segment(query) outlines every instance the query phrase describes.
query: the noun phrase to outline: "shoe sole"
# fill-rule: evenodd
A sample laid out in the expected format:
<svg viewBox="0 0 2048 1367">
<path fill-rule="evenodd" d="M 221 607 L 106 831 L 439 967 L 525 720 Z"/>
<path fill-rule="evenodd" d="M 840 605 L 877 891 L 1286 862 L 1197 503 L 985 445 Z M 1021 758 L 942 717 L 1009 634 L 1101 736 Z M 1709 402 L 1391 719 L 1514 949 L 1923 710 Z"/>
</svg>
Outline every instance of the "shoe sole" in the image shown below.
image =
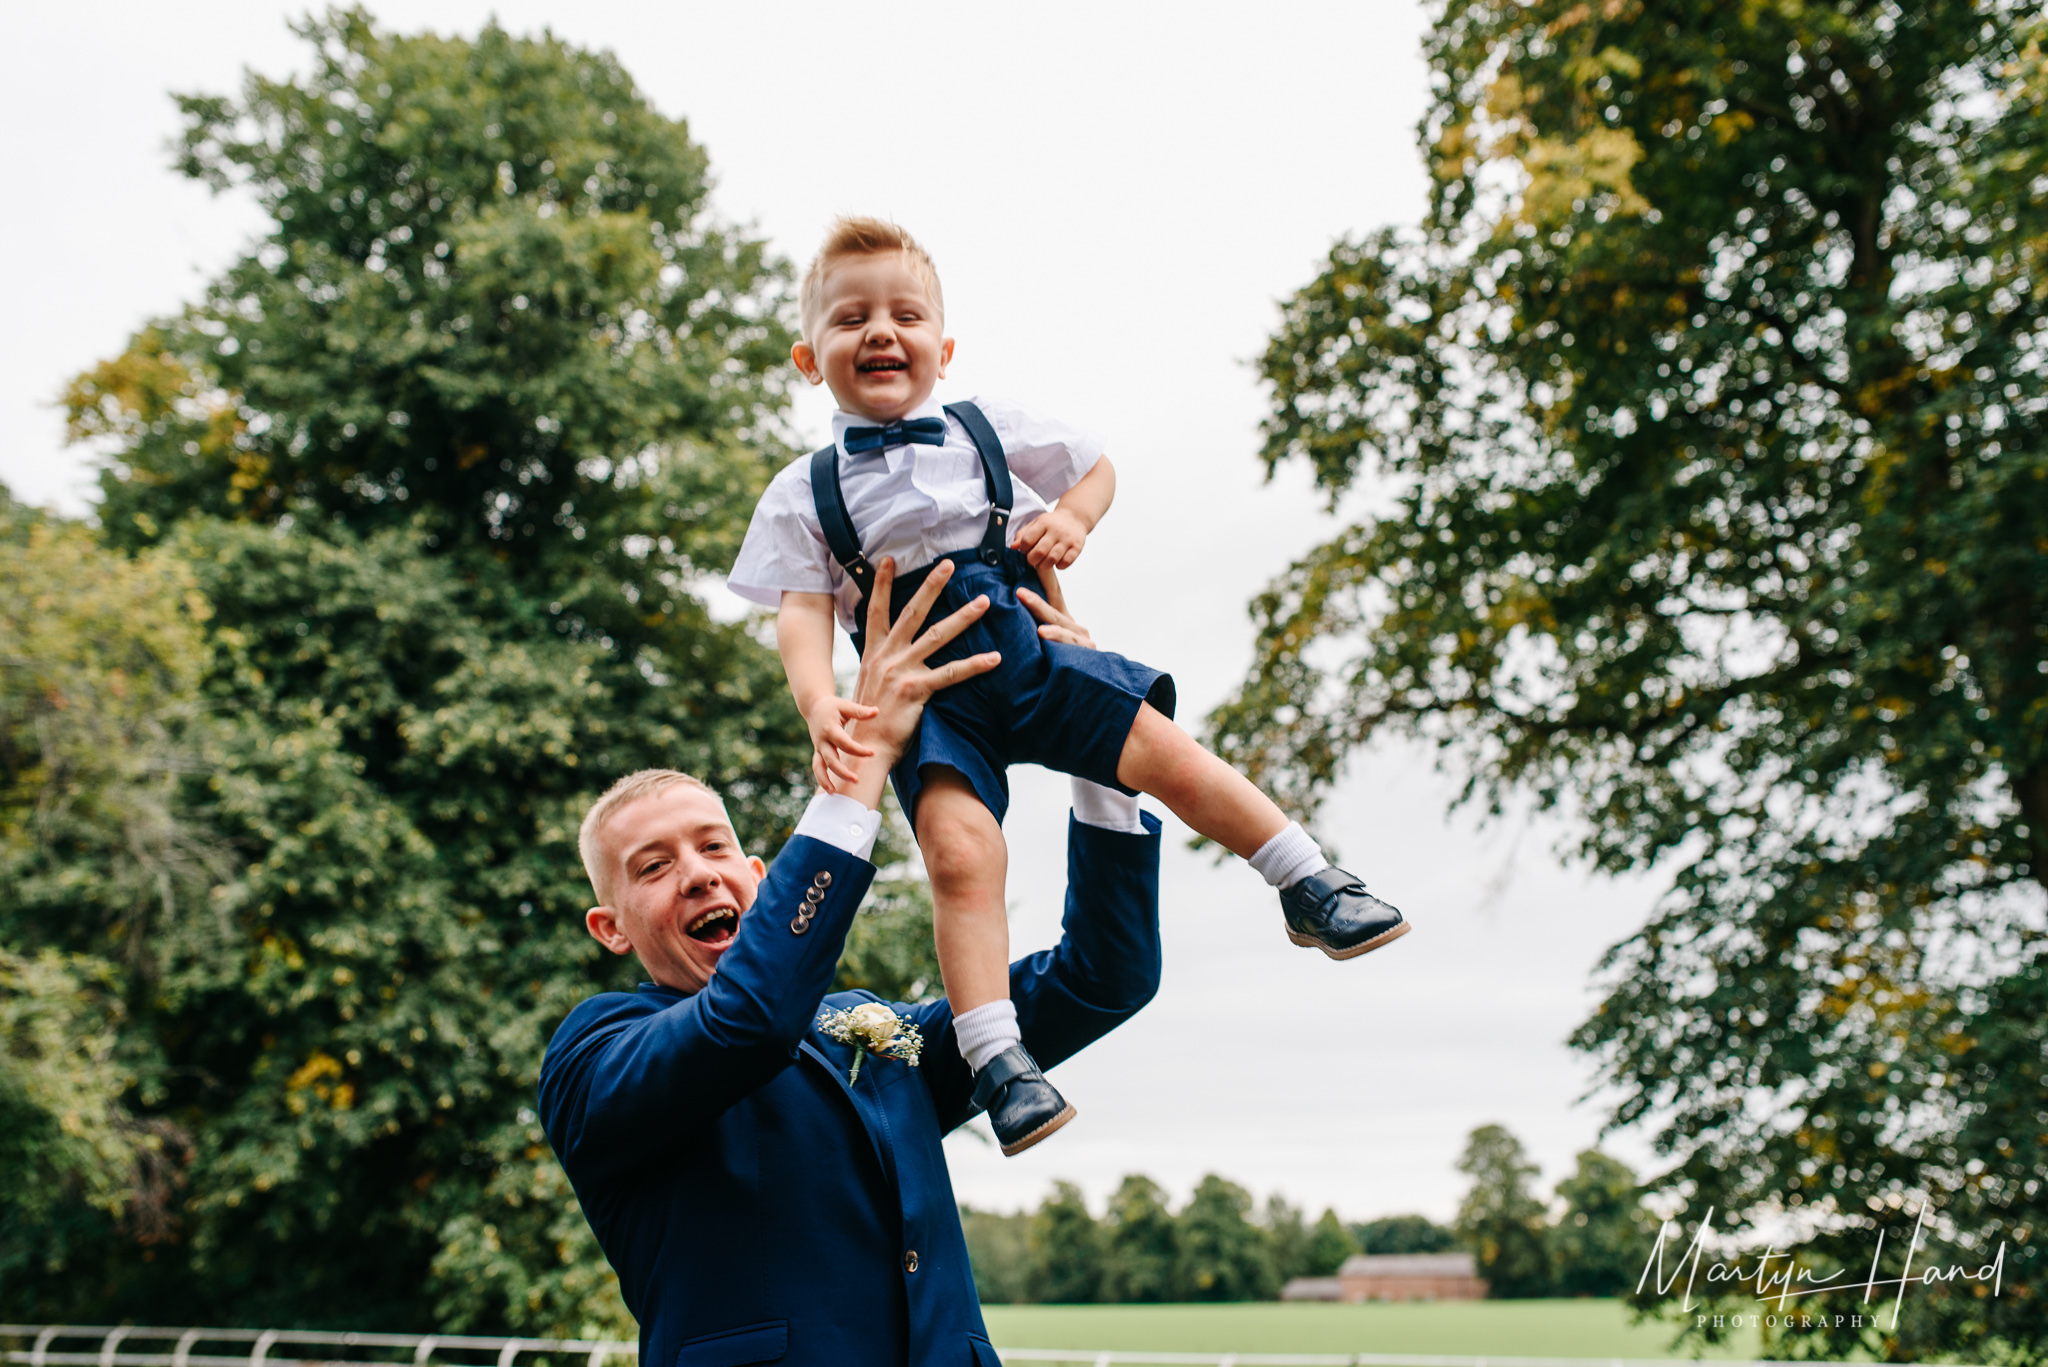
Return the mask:
<svg viewBox="0 0 2048 1367">
<path fill-rule="evenodd" d="M 1000 1146 L 1004 1157 L 1014 1156 L 1043 1140 L 1077 1116 L 1078 1108 L 1069 1102 L 1062 1112 L 1019 1141 Z"/>
<path fill-rule="evenodd" d="M 1312 938 L 1300 935 L 1290 929 L 1286 932 L 1289 939 L 1297 946 L 1319 949 L 1327 956 L 1335 960 L 1343 960 L 1359 956 L 1385 945 L 1407 933 L 1411 923 L 1403 920 L 1400 924 L 1388 931 L 1356 946 L 1341 950 L 1333 949 Z"/>
</svg>

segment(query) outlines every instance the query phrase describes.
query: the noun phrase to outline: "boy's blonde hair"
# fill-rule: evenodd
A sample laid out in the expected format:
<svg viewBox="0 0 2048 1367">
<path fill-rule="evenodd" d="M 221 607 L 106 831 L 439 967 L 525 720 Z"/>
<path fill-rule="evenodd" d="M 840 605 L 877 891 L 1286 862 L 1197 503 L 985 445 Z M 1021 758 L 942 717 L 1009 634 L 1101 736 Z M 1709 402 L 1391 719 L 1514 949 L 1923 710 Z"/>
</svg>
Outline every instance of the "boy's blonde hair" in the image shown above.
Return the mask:
<svg viewBox="0 0 2048 1367">
<path fill-rule="evenodd" d="M 892 223 L 871 217 L 843 216 L 836 218 L 820 249 L 803 276 L 800 289 L 801 328 L 806 344 L 815 347 L 816 327 L 822 315 L 824 280 L 832 265 L 850 257 L 890 252 L 901 252 L 925 286 L 934 307 L 943 319 L 944 307 L 942 291 L 936 269 L 928 253 L 907 231 Z"/>
<path fill-rule="evenodd" d="M 619 810 L 637 800 L 680 786 L 698 789 L 723 803 L 722 797 L 702 781 L 678 771 L 663 769 L 645 769 L 622 777 L 603 793 L 588 810 L 580 826 L 578 839 L 579 853 L 599 906 L 610 906 L 609 865 L 599 841 L 602 826 Z"/>
</svg>

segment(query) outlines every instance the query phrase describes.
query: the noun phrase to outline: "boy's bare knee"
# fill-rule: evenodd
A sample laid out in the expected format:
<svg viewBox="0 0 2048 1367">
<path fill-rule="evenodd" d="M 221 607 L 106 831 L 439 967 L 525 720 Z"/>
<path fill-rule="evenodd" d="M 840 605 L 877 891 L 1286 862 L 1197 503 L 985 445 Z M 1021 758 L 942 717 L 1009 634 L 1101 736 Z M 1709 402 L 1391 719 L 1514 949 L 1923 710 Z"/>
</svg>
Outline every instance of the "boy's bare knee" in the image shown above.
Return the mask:
<svg viewBox="0 0 2048 1367">
<path fill-rule="evenodd" d="M 916 827 L 920 850 L 936 892 L 984 881 L 1000 871 L 1005 852 L 999 824 L 964 782 L 932 785 L 919 797 Z"/>
</svg>

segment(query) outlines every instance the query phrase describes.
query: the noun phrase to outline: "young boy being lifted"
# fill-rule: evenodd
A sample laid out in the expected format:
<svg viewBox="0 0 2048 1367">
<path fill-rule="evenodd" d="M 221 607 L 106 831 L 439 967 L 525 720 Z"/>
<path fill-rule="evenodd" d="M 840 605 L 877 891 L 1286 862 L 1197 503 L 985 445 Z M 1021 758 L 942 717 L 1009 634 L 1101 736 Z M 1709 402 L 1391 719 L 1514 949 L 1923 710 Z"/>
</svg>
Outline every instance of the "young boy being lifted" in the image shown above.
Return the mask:
<svg viewBox="0 0 2048 1367">
<path fill-rule="evenodd" d="M 932 883 L 935 945 L 960 1049 L 976 1076 L 975 1104 L 985 1107 L 1006 1156 L 1035 1144 L 1076 1115 L 1022 1048 L 1008 982 L 1005 815 L 1008 764 L 1033 762 L 1074 776 L 1076 809 L 1098 824 L 1141 830 L 1134 793 L 1151 793 L 1194 830 L 1242 856 L 1279 892 L 1288 938 L 1341 960 L 1370 951 L 1407 932 L 1408 923 L 1353 876 L 1331 866 L 1312 839 L 1249 781 L 1174 725 L 1171 677 L 1113 653 L 1086 648 L 1030 615 L 1045 604 L 1027 586 L 1073 564 L 1114 496 L 1114 471 L 1093 437 L 990 399 L 941 407 L 931 396 L 952 357 L 939 281 L 929 256 L 903 229 L 870 218 L 840 218 L 800 285 L 802 336 L 791 357 L 809 383 L 826 385 L 837 402 L 832 445 L 781 470 L 759 503 L 728 583 L 741 597 L 777 607 L 777 642 L 793 694 L 808 724 L 821 784 L 854 777 L 844 757 L 871 754 L 855 737 L 865 710 L 838 696 L 832 669 L 834 615 L 859 647 L 873 569 L 886 555 L 898 566 L 891 619 L 935 564 L 954 565 L 934 616 L 986 595 L 987 615 L 933 659 L 1000 652 L 997 669 L 935 695 L 891 780 L 913 827 Z"/>
</svg>

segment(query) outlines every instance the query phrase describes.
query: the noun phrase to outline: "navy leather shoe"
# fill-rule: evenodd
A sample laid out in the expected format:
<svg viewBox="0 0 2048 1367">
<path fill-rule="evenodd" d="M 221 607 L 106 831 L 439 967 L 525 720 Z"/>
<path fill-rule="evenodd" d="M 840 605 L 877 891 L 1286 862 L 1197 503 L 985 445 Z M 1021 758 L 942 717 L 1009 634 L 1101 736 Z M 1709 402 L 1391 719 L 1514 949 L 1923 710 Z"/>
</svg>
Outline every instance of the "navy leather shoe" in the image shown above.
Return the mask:
<svg viewBox="0 0 2048 1367">
<path fill-rule="evenodd" d="M 1012 1156 L 1043 1140 L 1077 1115 L 1077 1108 L 1067 1102 L 1046 1079 L 1035 1062 L 1020 1044 L 1012 1046 L 987 1064 L 976 1076 L 972 1102 L 977 1109 L 985 1109 L 1005 1156 Z"/>
<path fill-rule="evenodd" d="M 1298 946 L 1317 948 L 1333 959 L 1345 959 L 1364 954 L 1406 934 L 1410 927 L 1400 911 L 1369 894 L 1361 881 L 1349 873 L 1333 866 L 1299 881 L 1282 891 L 1280 896 L 1289 939 Z"/>
</svg>

